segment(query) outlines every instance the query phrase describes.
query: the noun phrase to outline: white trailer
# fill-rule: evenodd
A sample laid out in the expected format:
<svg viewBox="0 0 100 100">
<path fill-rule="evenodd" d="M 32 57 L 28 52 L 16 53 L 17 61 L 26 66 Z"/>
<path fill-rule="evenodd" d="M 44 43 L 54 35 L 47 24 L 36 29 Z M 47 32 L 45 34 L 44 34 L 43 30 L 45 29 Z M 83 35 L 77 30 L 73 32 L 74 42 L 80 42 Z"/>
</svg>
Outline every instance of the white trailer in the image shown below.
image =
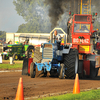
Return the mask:
<svg viewBox="0 0 100 100">
<path fill-rule="evenodd" d="M 48 41 L 50 34 L 51 33 L 6 33 L 6 42 L 7 44 L 10 40 L 12 43 L 13 44 L 23 43 L 27 37 L 29 40 L 29 44 L 35 45 L 39 45 L 40 44 Z"/>
<path fill-rule="evenodd" d="M 10 40 L 12 43 L 13 44 L 24 43 L 25 39 L 29 39 L 29 44 L 34 45 L 41 45 L 41 43 L 45 43 L 48 42 L 49 38 L 50 40 L 50 33 L 6 33 L 6 42 L 7 44 Z M 63 34 L 62 33 L 58 33 L 62 36 L 63 38 Z"/>
</svg>

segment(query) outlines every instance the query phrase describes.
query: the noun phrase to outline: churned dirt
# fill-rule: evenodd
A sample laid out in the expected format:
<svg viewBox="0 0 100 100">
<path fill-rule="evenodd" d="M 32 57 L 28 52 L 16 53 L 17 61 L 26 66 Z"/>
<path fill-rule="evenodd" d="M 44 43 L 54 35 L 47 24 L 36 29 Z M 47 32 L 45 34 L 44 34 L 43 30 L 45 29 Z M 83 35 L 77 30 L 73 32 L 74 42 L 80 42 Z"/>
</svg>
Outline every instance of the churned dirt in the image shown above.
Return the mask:
<svg viewBox="0 0 100 100">
<path fill-rule="evenodd" d="M 18 71 L 14 72 L 14 70 L 10 72 L 0 72 L 0 100 L 14 100 L 16 96 L 17 89 L 20 77 L 22 77 L 23 81 L 24 98 L 26 100 L 31 100 L 35 99 L 39 97 L 55 95 L 63 94 L 68 93 L 73 91 L 74 81 L 76 80 L 72 79 L 60 79 L 56 77 L 51 77 L 50 78 L 49 73 L 47 77 L 43 77 L 42 75 L 39 76 L 40 73 L 39 72 L 37 73 L 35 78 L 31 78 L 30 76 L 26 75 L 22 75 L 22 72 L 21 71 L 17 72 Z M 94 80 L 86 79 L 79 79 L 80 87 L 80 91 L 84 91 L 90 89 L 95 89 L 100 88 L 100 69 L 98 75 Z M 3 61 L 3 63 L 9 63 L 9 61 Z M 22 61 L 17 61 L 14 63 L 19 63 Z"/>
<path fill-rule="evenodd" d="M 30 78 L 30 76 L 24 75 L 22 75 L 22 72 L 0 72 L 0 100 L 14 100 L 15 98 L 18 85 L 18 83 L 21 76 L 23 80 L 24 97 L 28 99 L 28 97 L 41 97 L 41 95 L 44 96 L 42 95 L 48 94 L 48 96 L 52 95 L 57 93 L 60 94 L 71 92 L 73 91 L 74 81 L 74 79 L 61 79 L 54 77 L 46 76 L 48 77 L 42 77 Z M 95 80 L 83 79 L 79 79 L 80 87 L 80 91 L 83 91 L 89 89 L 95 89 L 99 87 L 100 87 L 100 70 L 98 76 L 98 78 L 97 76 Z"/>
</svg>

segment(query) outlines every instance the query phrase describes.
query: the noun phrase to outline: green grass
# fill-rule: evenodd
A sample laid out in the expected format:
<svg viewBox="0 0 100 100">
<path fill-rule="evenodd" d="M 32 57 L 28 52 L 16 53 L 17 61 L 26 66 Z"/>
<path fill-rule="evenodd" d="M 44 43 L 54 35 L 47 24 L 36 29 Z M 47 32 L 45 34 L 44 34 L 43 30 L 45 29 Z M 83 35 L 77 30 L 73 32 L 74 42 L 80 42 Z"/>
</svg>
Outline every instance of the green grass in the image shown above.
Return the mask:
<svg viewBox="0 0 100 100">
<path fill-rule="evenodd" d="M 36 99 L 39 100 L 100 100 L 100 90 L 90 90 L 92 91 L 81 92 L 78 94 L 74 94 L 70 93 L 62 95 L 56 96 L 47 97 Z"/>
<path fill-rule="evenodd" d="M 0 69 L 15 69 L 22 68 L 23 63 L 20 63 L 16 64 L 0 64 Z"/>
</svg>

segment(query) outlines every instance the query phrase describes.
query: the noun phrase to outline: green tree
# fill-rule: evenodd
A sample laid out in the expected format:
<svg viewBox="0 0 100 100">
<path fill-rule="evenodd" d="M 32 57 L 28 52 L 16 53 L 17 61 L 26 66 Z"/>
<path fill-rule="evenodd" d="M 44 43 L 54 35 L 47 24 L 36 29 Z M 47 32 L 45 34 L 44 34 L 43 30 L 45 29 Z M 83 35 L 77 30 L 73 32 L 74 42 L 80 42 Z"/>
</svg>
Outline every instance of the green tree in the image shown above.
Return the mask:
<svg viewBox="0 0 100 100">
<path fill-rule="evenodd" d="M 44 19 L 45 16 L 43 15 L 46 15 L 47 11 L 48 10 L 44 9 L 45 7 L 44 0 L 16 0 L 18 1 L 14 0 L 13 3 L 15 5 L 17 13 L 21 16 L 23 17 L 23 19 L 27 22 L 24 24 L 20 25 L 17 32 L 22 32 L 31 33 L 35 32 L 33 33 L 38 32 L 36 33 L 41 32 L 46 32 L 47 28 L 48 30 L 47 25 L 48 27 L 47 22 L 49 22 L 49 18 L 47 15 L 46 17 L 48 17 L 48 18 Z"/>
<path fill-rule="evenodd" d="M 0 31 L 0 38 L 5 39 L 6 37 L 6 32 L 4 31 Z"/>
</svg>

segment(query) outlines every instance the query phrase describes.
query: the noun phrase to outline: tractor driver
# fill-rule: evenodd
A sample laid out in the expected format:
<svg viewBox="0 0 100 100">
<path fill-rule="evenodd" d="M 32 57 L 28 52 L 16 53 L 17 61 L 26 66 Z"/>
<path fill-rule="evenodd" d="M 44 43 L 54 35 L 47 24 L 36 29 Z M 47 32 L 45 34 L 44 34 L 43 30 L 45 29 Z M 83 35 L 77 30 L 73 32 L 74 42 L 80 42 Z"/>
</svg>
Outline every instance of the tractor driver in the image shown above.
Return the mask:
<svg viewBox="0 0 100 100">
<path fill-rule="evenodd" d="M 60 33 L 59 35 L 55 29 L 54 34 L 54 42 L 57 43 L 58 49 L 59 50 L 60 49 L 61 39 Z"/>
<path fill-rule="evenodd" d="M 89 32 L 89 31 L 85 25 L 83 26 L 81 26 L 81 28 L 80 32 Z"/>
<path fill-rule="evenodd" d="M 88 33 L 89 31 L 87 27 L 85 26 L 87 25 L 81 25 L 81 30 L 79 27 L 80 24 L 75 24 L 74 27 L 74 32 L 84 32 Z"/>
<path fill-rule="evenodd" d="M 60 43 L 61 41 L 61 37 L 57 32 L 55 29 L 54 34 L 54 41 L 55 43 L 59 41 Z"/>
</svg>

